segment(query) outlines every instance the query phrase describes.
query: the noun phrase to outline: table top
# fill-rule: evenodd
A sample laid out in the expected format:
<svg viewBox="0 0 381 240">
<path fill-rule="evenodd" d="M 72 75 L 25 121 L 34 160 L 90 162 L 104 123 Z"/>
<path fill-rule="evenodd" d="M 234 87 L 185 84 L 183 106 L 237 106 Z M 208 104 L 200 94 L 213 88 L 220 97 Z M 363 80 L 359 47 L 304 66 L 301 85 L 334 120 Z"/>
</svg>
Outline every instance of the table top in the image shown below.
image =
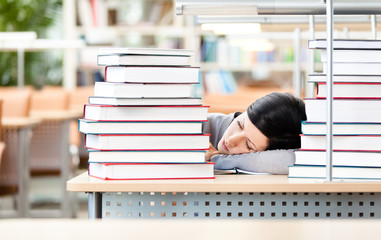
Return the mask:
<svg viewBox="0 0 381 240">
<path fill-rule="evenodd" d="M 37 110 L 39 111 L 34 110 L 30 112 L 30 115 L 35 118 L 38 118 L 44 120 L 55 120 L 59 121 L 66 120 L 77 119 L 83 116 L 83 115 L 82 111 L 74 110 L 58 110 L 54 111 L 48 110 L 47 111 L 43 110 Z"/>
<path fill-rule="evenodd" d="M 37 126 L 41 121 L 39 118 L 27 117 L 2 117 L 1 121 L 2 123 L 2 127 L 5 129 L 20 128 Z"/>
<path fill-rule="evenodd" d="M 359 239 L 377 239 L 381 232 L 381 220 L 303 220 L 187 220 L 164 220 L 160 219 L 152 220 L 111 220 L 63 219 L 9 219 L 1 221 L 0 228 L 0 236 L 4 239 L 37 239 L 41 240 L 48 239 L 63 240 L 84 239 L 98 240 L 113 239 L 137 239 L 141 240 L 164 239 L 168 240 L 175 239 L 205 239 L 209 240 L 214 239 L 225 240 L 237 239 L 244 240 L 259 239 L 276 240 L 280 239 L 289 240 L 317 240 L 340 239 L 350 240 Z"/>
<path fill-rule="evenodd" d="M 214 179 L 186 180 L 103 180 L 91 177 L 85 172 L 67 182 L 67 190 L 77 192 L 381 192 L 381 181 L 336 181 L 328 182 L 324 180 L 312 179 L 296 179 L 288 178 L 287 175 L 238 175 L 234 174 L 224 175 L 216 175 Z"/>
</svg>

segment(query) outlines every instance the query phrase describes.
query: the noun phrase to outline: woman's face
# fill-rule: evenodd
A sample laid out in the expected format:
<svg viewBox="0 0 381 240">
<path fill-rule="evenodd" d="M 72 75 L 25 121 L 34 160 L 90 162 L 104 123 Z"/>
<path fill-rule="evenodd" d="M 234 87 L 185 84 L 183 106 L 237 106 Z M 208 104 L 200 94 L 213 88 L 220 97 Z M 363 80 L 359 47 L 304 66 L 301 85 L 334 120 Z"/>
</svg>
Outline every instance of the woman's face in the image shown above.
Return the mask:
<svg viewBox="0 0 381 240">
<path fill-rule="evenodd" d="M 259 130 L 249 119 L 246 112 L 244 112 L 233 120 L 233 121 L 226 130 L 223 136 L 218 144 L 218 151 L 222 154 L 230 155 L 233 154 L 239 154 L 266 150 L 268 143 L 268 138 L 262 133 Z"/>
</svg>

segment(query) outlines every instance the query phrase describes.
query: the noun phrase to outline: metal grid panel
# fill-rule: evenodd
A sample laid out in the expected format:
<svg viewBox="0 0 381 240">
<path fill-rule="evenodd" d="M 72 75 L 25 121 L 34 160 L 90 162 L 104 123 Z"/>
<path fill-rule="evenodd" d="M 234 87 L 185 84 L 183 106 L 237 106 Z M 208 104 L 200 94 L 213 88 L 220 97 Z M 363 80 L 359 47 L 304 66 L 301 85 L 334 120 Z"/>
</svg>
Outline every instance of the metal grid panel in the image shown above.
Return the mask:
<svg viewBox="0 0 381 240">
<path fill-rule="evenodd" d="M 381 193 L 198 193 L 194 192 L 190 193 L 170 193 L 151 192 L 131 193 L 102 193 L 102 218 L 205 218 L 224 218 L 267 219 L 293 219 L 308 218 L 312 219 L 327 218 L 381 218 Z"/>
<path fill-rule="evenodd" d="M 64 130 L 68 131 L 68 129 L 64 129 L 64 122 L 60 121 L 56 121 L 44 120 L 34 129 L 31 143 L 30 160 L 30 165 L 31 169 L 48 170 L 61 170 L 61 162 L 62 150 L 61 146 L 62 138 L 61 140 L 62 131 Z"/>
</svg>

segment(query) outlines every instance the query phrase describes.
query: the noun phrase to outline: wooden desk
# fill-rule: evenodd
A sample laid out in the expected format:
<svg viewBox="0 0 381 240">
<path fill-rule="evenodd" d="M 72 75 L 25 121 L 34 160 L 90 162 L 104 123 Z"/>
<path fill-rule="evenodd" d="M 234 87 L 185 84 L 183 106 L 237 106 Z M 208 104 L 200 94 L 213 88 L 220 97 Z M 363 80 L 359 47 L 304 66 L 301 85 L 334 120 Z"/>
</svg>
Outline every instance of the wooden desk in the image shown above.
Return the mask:
<svg viewBox="0 0 381 240">
<path fill-rule="evenodd" d="M 74 216 L 75 206 L 76 203 L 66 190 L 66 181 L 75 174 L 76 166 L 74 168 L 71 160 L 69 135 L 70 131 L 70 123 L 74 120 L 76 120 L 82 116 L 82 112 L 71 110 L 39 110 L 41 111 L 34 110 L 29 113 L 33 117 L 41 120 L 41 124 L 35 129 L 31 145 L 31 161 L 30 168 L 39 172 L 55 172 L 59 171 L 60 177 L 60 188 L 61 198 L 60 211 L 52 210 L 35 210 L 31 211 L 31 216 L 42 217 L 40 216 L 70 217 Z"/>
<path fill-rule="evenodd" d="M 90 177 L 85 172 L 67 182 L 67 191 L 89 192 L 89 218 L 216 218 L 229 218 L 276 219 L 293 218 L 291 219 L 308 218 L 381 218 L 381 181 L 361 181 L 329 182 L 309 180 L 299 180 L 289 179 L 283 175 L 217 175 L 215 180 L 188 180 L 128 181 L 106 181 Z"/>
<path fill-rule="evenodd" d="M 3 128 L 2 131 L 3 139 L 6 145 L 3 162 L 6 168 L 1 169 L 3 177 L 2 181 L 7 185 L 7 181 L 11 184 L 17 184 L 18 188 L 17 203 L 17 210 L 16 214 L 10 213 L 10 215 L 14 215 L 20 217 L 27 217 L 29 210 L 29 185 L 30 181 L 29 166 L 30 140 L 32 129 L 40 123 L 39 119 L 32 118 L 6 117 L 1 118 Z M 16 175 L 18 179 L 13 179 Z M 15 164 L 17 168 L 13 167 Z M 9 214 L 5 214 L 6 217 Z"/>
<path fill-rule="evenodd" d="M 0 227 L 0 231 L 2 239 L 29 239 L 48 240 L 52 239 L 59 240 L 81 240 L 85 239 L 98 240 L 112 239 L 117 240 L 133 239 L 142 240 L 162 239 L 169 240 L 205 240 L 230 240 L 234 239 L 245 240 L 259 239 L 274 240 L 338 240 L 342 239 L 349 240 L 363 240 L 378 239 L 381 233 L 381 220 L 296 220 L 292 221 L 286 220 L 195 220 L 128 220 L 106 221 L 79 219 L 8 219 L 1 221 Z"/>
</svg>

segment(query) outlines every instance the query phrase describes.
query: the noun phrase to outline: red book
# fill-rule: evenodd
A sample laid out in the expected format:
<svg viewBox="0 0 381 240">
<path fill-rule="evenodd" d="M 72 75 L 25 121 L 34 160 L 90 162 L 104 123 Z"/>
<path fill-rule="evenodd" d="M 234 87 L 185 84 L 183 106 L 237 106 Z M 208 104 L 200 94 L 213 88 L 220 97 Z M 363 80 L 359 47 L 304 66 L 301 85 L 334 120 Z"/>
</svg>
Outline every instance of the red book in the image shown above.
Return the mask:
<svg viewBox="0 0 381 240">
<path fill-rule="evenodd" d="M 381 152 L 381 135 L 333 135 L 332 140 L 333 150 L 338 151 L 377 151 Z M 305 135 L 301 134 L 301 150 L 326 150 L 326 135 Z"/>
<path fill-rule="evenodd" d="M 188 83 L 195 84 L 199 83 L 199 67 L 179 67 L 175 66 L 171 67 L 167 66 L 106 66 L 105 69 L 105 82 L 118 82 L 122 83 L 126 82 L 133 83 Z"/>
<path fill-rule="evenodd" d="M 98 105 L 86 104 L 84 107 L 84 118 L 88 120 L 111 121 L 203 121 L 207 120 L 208 106 L 201 106 L 199 105 L 195 106 L 191 105 L 167 106 L 125 106 L 103 105 Z"/>
<path fill-rule="evenodd" d="M 209 138 L 210 134 L 85 134 L 85 147 L 97 150 L 205 150 L 209 149 Z"/>
<path fill-rule="evenodd" d="M 367 83 L 342 82 L 338 83 L 333 83 L 333 97 L 336 98 L 366 98 L 364 99 L 371 98 L 381 98 L 381 83 Z M 317 98 L 326 98 L 327 87 L 327 83 L 318 83 Z"/>
<path fill-rule="evenodd" d="M 337 99 L 337 98 L 333 100 L 333 122 L 341 122 L 345 123 L 352 122 L 377 123 L 381 122 L 381 98 L 369 98 L 365 99 L 355 98 L 347 98 Z M 308 122 L 326 122 L 327 106 L 326 99 L 320 98 L 306 98 L 304 99 L 307 117 Z"/>
<path fill-rule="evenodd" d="M 214 179 L 214 163 L 179 163 L 181 164 L 173 163 L 99 163 L 95 163 L 89 162 L 88 175 L 105 180 L 151 180 L 182 179 Z"/>
</svg>

